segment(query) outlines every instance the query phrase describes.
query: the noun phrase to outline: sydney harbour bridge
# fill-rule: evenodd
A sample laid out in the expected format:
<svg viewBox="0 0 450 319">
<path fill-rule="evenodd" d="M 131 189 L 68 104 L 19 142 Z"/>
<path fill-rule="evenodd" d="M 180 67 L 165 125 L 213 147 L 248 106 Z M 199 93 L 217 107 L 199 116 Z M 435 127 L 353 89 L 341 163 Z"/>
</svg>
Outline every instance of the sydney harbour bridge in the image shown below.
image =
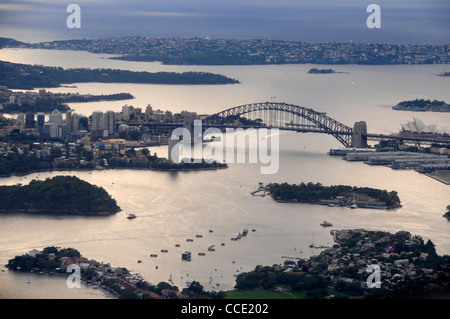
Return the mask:
<svg viewBox="0 0 450 319">
<path fill-rule="evenodd" d="M 330 135 L 337 139 L 344 147 L 351 147 L 362 148 L 367 147 L 367 140 L 395 140 L 402 142 L 421 144 L 437 143 L 450 145 L 450 136 L 431 134 L 414 134 L 406 136 L 397 134 L 387 135 L 372 133 L 368 133 L 367 126 L 365 121 L 356 122 L 352 127 L 346 125 L 326 115 L 326 113 L 316 111 L 311 108 L 280 102 L 260 102 L 236 106 L 225 110 L 202 118 L 202 124 L 203 128 L 214 127 L 224 130 L 227 128 L 244 128 L 251 127 L 255 128 L 259 127 L 274 128 L 302 133 L 317 133 Z M 177 123 L 148 123 L 143 125 L 152 126 L 165 126 L 171 128 L 183 126 L 193 132 L 193 120 L 185 120 L 183 124 Z M 244 117 L 247 121 L 241 121 Z"/>
</svg>

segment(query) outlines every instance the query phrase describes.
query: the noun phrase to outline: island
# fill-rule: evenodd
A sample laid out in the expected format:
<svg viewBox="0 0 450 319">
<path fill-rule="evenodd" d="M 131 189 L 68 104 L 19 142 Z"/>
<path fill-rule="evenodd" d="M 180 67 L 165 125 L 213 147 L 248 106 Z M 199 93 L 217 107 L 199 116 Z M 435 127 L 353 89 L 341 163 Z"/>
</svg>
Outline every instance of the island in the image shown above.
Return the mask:
<svg viewBox="0 0 450 319">
<path fill-rule="evenodd" d="M 347 206 L 353 208 L 392 209 L 401 207 L 400 200 L 396 191 L 389 192 L 385 190 L 381 190 L 367 187 L 355 187 L 343 185 L 329 186 L 324 186 L 320 183 L 302 183 L 298 184 L 278 183 L 271 183 L 266 186 L 260 185 L 259 190 L 266 190 L 272 197 L 276 201 L 281 202 L 318 204 L 332 206 Z"/>
<path fill-rule="evenodd" d="M 27 185 L 0 186 L 0 213 L 40 213 L 56 215 L 110 215 L 121 211 L 115 200 L 101 187 L 93 185 L 74 176 L 56 176 L 43 181 L 33 180 Z"/>
<path fill-rule="evenodd" d="M 203 72 L 185 72 L 181 73 L 171 72 L 158 72 L 154 73 L 146 72 L 135 72 L 126 70 L 110 69 L 90 69 L 86 68 L 68 69 L 64 69 L 60 67 L 52 67 L 37 65 L 29 65 L 0 61 L 0 85 L 6 86 L 11 89 L 23 89 L 30 90 L 36 88 L 42 88 L 59 87 L 63 84 L 95 82 L 106 83 L 127 83 L 150 84 L 168 84 L 200 85 L 235 84 L 240 82 L 219 74 L 215 74 Z"/>
<path fill-rule="evenodd" d="M 330 69 L 325 69 L 311 68 L 308 72 L 308 73 L 313 74 L 329 74 L 338 73 L 334 70 L 329 68 Z"/>
<path fill-rule="evenodd" d="M 443 101 L 434 100 L 432 101 L 428 99 L 427 100 L 423 99 L 414 99 L 416 100 L 403 101 L 392 107 L 393 110 L 412 111 L 419 111 L 423 112 L 427 111 L 438 112 L 450 112 L 450 105 Z"/>
</svg>

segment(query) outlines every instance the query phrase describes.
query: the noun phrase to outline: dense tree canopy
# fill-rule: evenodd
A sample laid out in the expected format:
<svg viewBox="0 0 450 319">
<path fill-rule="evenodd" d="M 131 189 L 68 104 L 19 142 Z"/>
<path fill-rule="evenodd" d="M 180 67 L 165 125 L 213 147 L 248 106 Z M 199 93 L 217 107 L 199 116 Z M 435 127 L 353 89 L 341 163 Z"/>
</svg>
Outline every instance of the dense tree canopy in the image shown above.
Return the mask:
<svg viewBox="0 0 450 319">
<path fill-rule="evenodd" d="M 0 186 L 0 203 L 1 211 L 16 211 L 35 212 L 56 213 L 79 214 L 109 214 L 118 212 L 120 209 L 117 205 L 115 200 L 101 187 L 95 186 L 88 183 L 73 176 L 58 176 L 42 181 L 32 180 L 28 185 L 22 186 L 17 185 L 11 186 Z"/>
</svg>

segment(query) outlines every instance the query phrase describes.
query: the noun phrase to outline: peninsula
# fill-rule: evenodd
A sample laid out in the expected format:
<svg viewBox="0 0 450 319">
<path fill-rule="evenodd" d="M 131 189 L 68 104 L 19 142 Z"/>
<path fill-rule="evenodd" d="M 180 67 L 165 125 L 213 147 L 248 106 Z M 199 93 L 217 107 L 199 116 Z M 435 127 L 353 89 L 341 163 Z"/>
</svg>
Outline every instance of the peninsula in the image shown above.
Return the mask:
<svg viewBox="0 0 450 319">
<path fill-rule="evenodd" d="M 58 176 L 42 181 L 33 180 L 27 185 L 0 186 L 0 212 L 16 212 L 35 213 L 58 214 L 81 215 L 110 215 L 119 212 L 120 208 L 112 197 L 101 187 L 95 186 L 74 176 Z"/>
<path fill-rule="evenodd" d="M 78 50 L 96 53 L 119 55 L 111 58 L 130 61 L 160 62 L 173 65 L 257 65 L 280 64 L 303 64 L 307 63 L 327 65 L 348 64 L 380 65 L 405 64 L 446 64 L 450 61 L 447 45 L 408 45 L 386 44 L 350 43 L 312 43 L 267 39 L 249 39 L 189 38 L 158 38 L 135 36 L 97 39 L 78 39 L 59 41 L 43 42 L 31 44 L 21 42 L 6 38 L 0 38 L 0 47 L 13 47 L 38 49 Z"/>
<path fill-rule="evenodd" d="M 39 112 L 46 113 L 50 113 L 56 110 L 62 112 L 66 112 L 70 110 L 70 107 L 65 103 L 78 103 L 104 101 L 114 101 L 134 99 L 134 96 L 129 93 L 103 94 L 99 95 L 72 93 L 55 93 L 40 89 L 39 92 L 27 91 L 26 92 L 7 90 L 9 89 L 1 90 L 0 88 L 0 104 L 4 107 L 0 110 L 4 113 L 26 113 L 30 112 L 35 113 Z"/>
<path fill-rule="evenodd" d="M 180 290 L 178 287 L 163 281 L 157 284 L 152 284 L 146 281 L 138 274 L 133 274 L 127 268 L 121 267 L 112 267 L 109 263 L 105 264 L 92 259 L 88 259 L 82 255 L 77 249 L 50 246 L 40 250 L 34 249 L 25 254 L 16 256 L 8 261 L 5 267 L 11 270 L 16 271 L 32 272 L 42 274 L 68 277 L 71 272 L 70 267 L 79 267 L 80 271 L 80 281 L 86 285 L 95 288 L 100 288 L 110 297 L 122 299 L 221 299 L 225 296 L 225 292 L 212 292 L 204 291 L 203 286 L 195 280 L 191 282 L 189 286 Z"/>
<path fill-rule="evenodd" d="M 315 184 L 311 182 L 306 184 L 302 182 L 301 184 L 273 183 L 267 185 L 266 189 L 275 200 L 281 202 L 294 202 L 316 204 L 335 206 L 348 206 L 352 208 L 365 208 L 392 209 L 401 207 L 399 198 L 396 191 L 388 191 L 365 187 L 354 187 L 342 185 L 332 186 L 324 186 L 320 183 Z"/>
<path fill-rule="evenodd" d="M 0 85 L 6 86 L 10 89 L 23 89 L 30 90 L 35 88 L 50 87 L 58 87 L 64 84 L 93 82 L 108 83 L 123 83 L 156 84 L 202 85 L 209 84 L 213 85 L 222 84 L 234 84 L 239 83 L 239 81 L 217 74 L 202 72 L 185 72 L 181 73 L 171 72 L 158 72 L 154 73 L 146 72 L 135 72 L 126 70 L 110 69 L 90 69 L 86 68 L 68 69 L 64 69 L 60 67 L 51 67 L 36 65 L 29 65 L 0 61 Z"/>
<path fill-rule="evenodd" d="M 406 231 L 399 231 L 395 233 L 357 229 L 347 230 L 331 230 L 335 244 L 308 259 L 286 260 L 284 265 L 264 266 L 259 265 L 252 271 L 239 274 L 236 279 L 236 290 L 232 292 L 234 298 L 239 298 L 245 294 L 247 298 L 271 291 L 273 297 L 284 293 L 287 299 L 293 296 L 299 299 L 382 299 L 405 298 L 422 298 L 448 295 L 450 284 L 448 279 L 450 263 L 449 255 L 439 256 L 436 252 L 434 243 L 419 236 L 413 235 Z M 378 279 L 374 274 L 374 268 L 380 270 Z"/>
</svg>

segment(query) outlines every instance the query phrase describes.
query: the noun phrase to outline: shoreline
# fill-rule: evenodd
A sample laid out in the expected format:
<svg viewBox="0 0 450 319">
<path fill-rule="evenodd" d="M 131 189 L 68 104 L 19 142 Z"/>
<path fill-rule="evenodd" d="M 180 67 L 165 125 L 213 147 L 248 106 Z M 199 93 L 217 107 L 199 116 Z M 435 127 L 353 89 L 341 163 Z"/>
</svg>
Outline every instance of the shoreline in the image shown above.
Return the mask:
<svg viewBox="0 0 450 319">
<path fill-rule="evenodd" d="M 273 199 L 275 198 L 272 199 L 278 203 L 282 203 L 301 204 L 320 205 L 323 206 L 336 207 L 351 208 L 350 206 L 344 205 L 330 206 L 327 204 L 323 204 L 319 202 L 300 201 L 292 200 L 293 201 L 278 199 Z M 388 207 L 390 206 L 382 207 L 377 207 L 359 206 L 355 208 L 358 208 L 370 209 L 383 210 L 392 210 L 397 209 L 402 207 L 402 205 L 397 206 L 399 207 Z"/>
<path fill-rule="evenodd" d="M 0 208 L 0 214 L 9 214 L 7 213 L 16 214 L 22 214 L 20 213 L 27 214 L 45 215 L 58 216 L 90 216 L 94 217 L 99 216 L 110 216 L 122 212 L 122 210 L 115 212 L 109 212 L 89 213 L 79 212 L 57 211 L 53 211 L 37 210 L 29 209 L 31 210 L 23 209 L 4 209 Z"/>
<path fill-rule="evenodd" d="M 94 168 L 64 168 L 59 169 L 57 168 L 53 169 L 33 170 L 29 172 L 25 173 L 13 173 L 9 175 L 0 175 L 0 178 L 7 178 L 16 176 L 21 177 L 29 175 L 35 173 L 43 173 L 48 172 L 50 173 L 55 171 L 60 172 L 68 171 L 66 172 L 77 171 L 91 171 L 117 170 L 137 170 L 160 171 L 192 171 L 209 170 L 213 170 L 224 169 L 228 168 L 228 165 L 221 167 L 212 167 L 180 168 L 146 168 L 126 167 L 104 168 L 100 169 Z"/>
</svg>

